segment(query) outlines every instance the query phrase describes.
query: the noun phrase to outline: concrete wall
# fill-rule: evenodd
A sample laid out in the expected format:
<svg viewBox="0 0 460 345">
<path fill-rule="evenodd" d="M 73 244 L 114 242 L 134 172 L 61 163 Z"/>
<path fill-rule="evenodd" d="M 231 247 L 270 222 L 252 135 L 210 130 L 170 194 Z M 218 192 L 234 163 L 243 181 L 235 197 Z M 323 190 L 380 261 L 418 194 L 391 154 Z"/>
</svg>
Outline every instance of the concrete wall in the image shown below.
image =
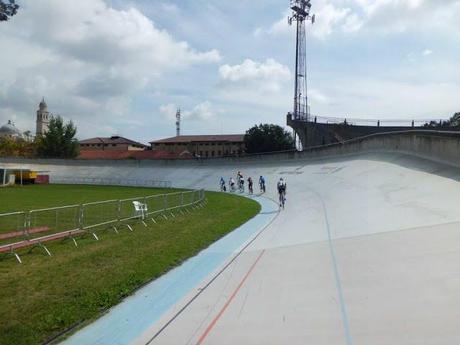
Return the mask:
<svg viewBox="0 0 460 345">
<path fill-rule="evenodd" d="M 375 134 L 347 141 L 343 143 L 334 144 L 321 147 L 314 147 L 302 153 L 304 156 L 313 157 L 339 156 L 349 154 L 372 152 L 380 152 L 403 153 L 437 162 L 454 166 L 460 167 L 460 133 L 456 132 L 449 132 L 418 130 L 413 131 L 395 132 Z"/>
<path fill-rule="evenodd" d="M 397 126 L 376 126 L 361 125 L 330 123 L 318 123 L 293 120 L 290 114 L 287 117 L 287 124 L 295 130 L 301 140 L 304 148 L 341 142 L 374 134 L 381 134 L 391 132 L 398 132 L 416 130 L 420 131 L 433 130 L 433 128 L 425 127 Z M 447 131 L 459 131 L 459 128 L 452 128 Z M 442 129 L 443 131 L 447 129 Z"/>
<path fill-rule="evenodd" d="M 209 159 L 169 160 L 95 160 L 88 161 L 78 160 L 61 160 L 57 159 L 35 160 L 12 158 L 0 158 L 0 165 L 7 163 L 12 164 L 51 165 L 70 166 L 112 167 L 149 168 L 154 169 L 158 167 L 172 169 L 182 167 L 233 166 L 252 164 L 278 164 L 283 161 L 321 159 L 331 157 L 340 157 L 346 155 L 354 155 L 364 153 L 385 152 L 406 154 L 453 166 L 460 167 L 460 132 L 445 132 L 421 130 L 421 131 L 414 130 L 412 131 L 396 132 L 376 134 L 339 143 L 310 148 L 302 152 L 289 151 L 271 154 L 265 154 L 247 155 L 243 157 L 232 157 Z"/>
</svg>

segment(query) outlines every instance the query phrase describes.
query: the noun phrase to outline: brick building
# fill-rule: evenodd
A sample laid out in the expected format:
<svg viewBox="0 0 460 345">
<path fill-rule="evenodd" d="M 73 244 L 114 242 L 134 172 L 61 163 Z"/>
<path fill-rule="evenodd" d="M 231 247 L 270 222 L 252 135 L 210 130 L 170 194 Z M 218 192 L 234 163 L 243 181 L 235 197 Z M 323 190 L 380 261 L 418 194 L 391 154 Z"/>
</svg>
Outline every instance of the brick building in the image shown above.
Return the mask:
<svg viewBox="0 0 460 345">
<path fill-rule="evenodd" d="M 119 136 L 113 136 L 108 138 L 99 137 L 83 140 L 79 142 L 80 148 L 83 151 L 89 150 L 114 151 L 141 151 L 146 150 L 147 146 L 141 143 Z"/>
<path fill-rule="evenodd" d="M 240 155 L 245 152 L 244 138 L 244 134 L 238 134 L 236 135 L 183 135 L 150 142 L 153 150 L 159 150 L 174 153 L 179 155 L 184 154 L 190 154 L 197 157 L 220 157 Z"/>
</svg>

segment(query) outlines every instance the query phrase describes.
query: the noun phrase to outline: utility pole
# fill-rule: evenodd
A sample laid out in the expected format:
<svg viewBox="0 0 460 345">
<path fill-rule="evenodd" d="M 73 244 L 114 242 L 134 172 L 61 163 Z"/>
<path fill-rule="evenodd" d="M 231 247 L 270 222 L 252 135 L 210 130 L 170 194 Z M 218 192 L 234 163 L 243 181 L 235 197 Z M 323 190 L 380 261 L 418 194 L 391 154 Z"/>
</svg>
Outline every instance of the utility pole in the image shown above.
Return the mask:
<svg viewBox="0 0 460 345">
<path fill-rule="evenodd" d="M 180 136 L 180 129 L 181 115 L 181 111 L 179 108 L 176 113 L 176 136 Z"/>
</svg>

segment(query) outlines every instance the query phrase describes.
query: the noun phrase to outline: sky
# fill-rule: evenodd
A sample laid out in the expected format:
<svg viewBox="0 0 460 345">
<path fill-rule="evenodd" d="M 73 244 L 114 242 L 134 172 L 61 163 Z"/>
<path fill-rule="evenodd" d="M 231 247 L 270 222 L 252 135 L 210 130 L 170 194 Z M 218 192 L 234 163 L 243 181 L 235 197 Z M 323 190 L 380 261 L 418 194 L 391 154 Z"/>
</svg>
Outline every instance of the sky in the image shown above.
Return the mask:
<svg viewBox="0 0 460 345">
<path fill-rule="evenodd" d="M 273 123 L 285 126 L 287 112 L 293 108 L 295 49 L 295 28 L 288 26 L 289 0 L 157 0 L 18 0 L 22 10 L 9 21 L 0 23 L 0 126 L 11 119 L 20 130 L 35 130 L 35 113 L 43 96 L 51 112 L 76 123 L 79 139 L 101 136 L 120 135 L 146 143 L 150 141 L 175 135 L 175 112 L 179 106 L 182 113 L 182 134 L 226 134 L 243 133 L 255 124 Z M 380 119 L 411 119 L 446 118 L 460 110 L 460 0 L 312 0 L 312 13 L 316 14 L 316 23 L 307 25 L 307 50 L 309 101 L 312 115 Z"/>
</svg>

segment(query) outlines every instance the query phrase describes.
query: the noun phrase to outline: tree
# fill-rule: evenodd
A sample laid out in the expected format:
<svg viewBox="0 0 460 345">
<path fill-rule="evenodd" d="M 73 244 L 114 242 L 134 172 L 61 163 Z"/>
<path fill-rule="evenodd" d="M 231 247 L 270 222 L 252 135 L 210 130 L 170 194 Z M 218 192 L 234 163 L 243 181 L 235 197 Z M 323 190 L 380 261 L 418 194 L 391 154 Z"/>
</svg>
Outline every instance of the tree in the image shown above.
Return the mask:
<svg viewBox="0 0 460 345">
<path fill-rule="evenodd" d="M 19 8 L 19 5 L 15 4 L 15 0 L 9 0 L 8 3 L 4 0 L 0 0 L 0 21 L 7 21 L 8 19 L 16 14 Z"/>
<path fill-rule="evenodd" d="M 250 153 L 273 152 L 278 151 L 291 150 L 295 149 L 294 140 L 291 134 L 278 125 L 270 124 L 261 124 L 258 126 L 256 125 L 248 130 L 245 135 L 244 140 L 246 147 L 246 152 Z"/>
<path fill-rule="evenodd" d="M 33 140 L 31 140 L 32 138 L 32 134 L 30 130 L 27 130 L 23 132 L 23 136 L 27 142 L 31 142 Z"/>
<path fill-rule="evenodd" d="M 31 158 L 36 156 L 36 145 L 34 142 L 23 140 L 25 139 L 6 137 L 2 137 L 4 138 L 0 138 L 0 157 L 26 157 Z"/>
<path fill-rule="evenodd" d="M 449 123 L 450 127 L 460 127 L 460 112 L 457 112 L 450 118 Z"/>
<path fill-rule="evenodd" d="M 437 122 L 438 121 L 429 121 L 431 122 L 425 124 L 424 127 L 429 128 L 452 128 L 452 127 L 456 128 L 460 128 L 460 112 L 457 112 L 448 120 Z"/>
<path fill-rule="evenodd" d="M 44 136 L 37 138 L 38 142 L 38 152 L 41 157 L 50 158 L 74 158 L 78 156 L 79 152 L 78 140 L 75 137 L 77 130 L 71 121 L 64 125 L 63 119 L 59 116 L 50 119 L 48 130 Z"/>
</svg>

